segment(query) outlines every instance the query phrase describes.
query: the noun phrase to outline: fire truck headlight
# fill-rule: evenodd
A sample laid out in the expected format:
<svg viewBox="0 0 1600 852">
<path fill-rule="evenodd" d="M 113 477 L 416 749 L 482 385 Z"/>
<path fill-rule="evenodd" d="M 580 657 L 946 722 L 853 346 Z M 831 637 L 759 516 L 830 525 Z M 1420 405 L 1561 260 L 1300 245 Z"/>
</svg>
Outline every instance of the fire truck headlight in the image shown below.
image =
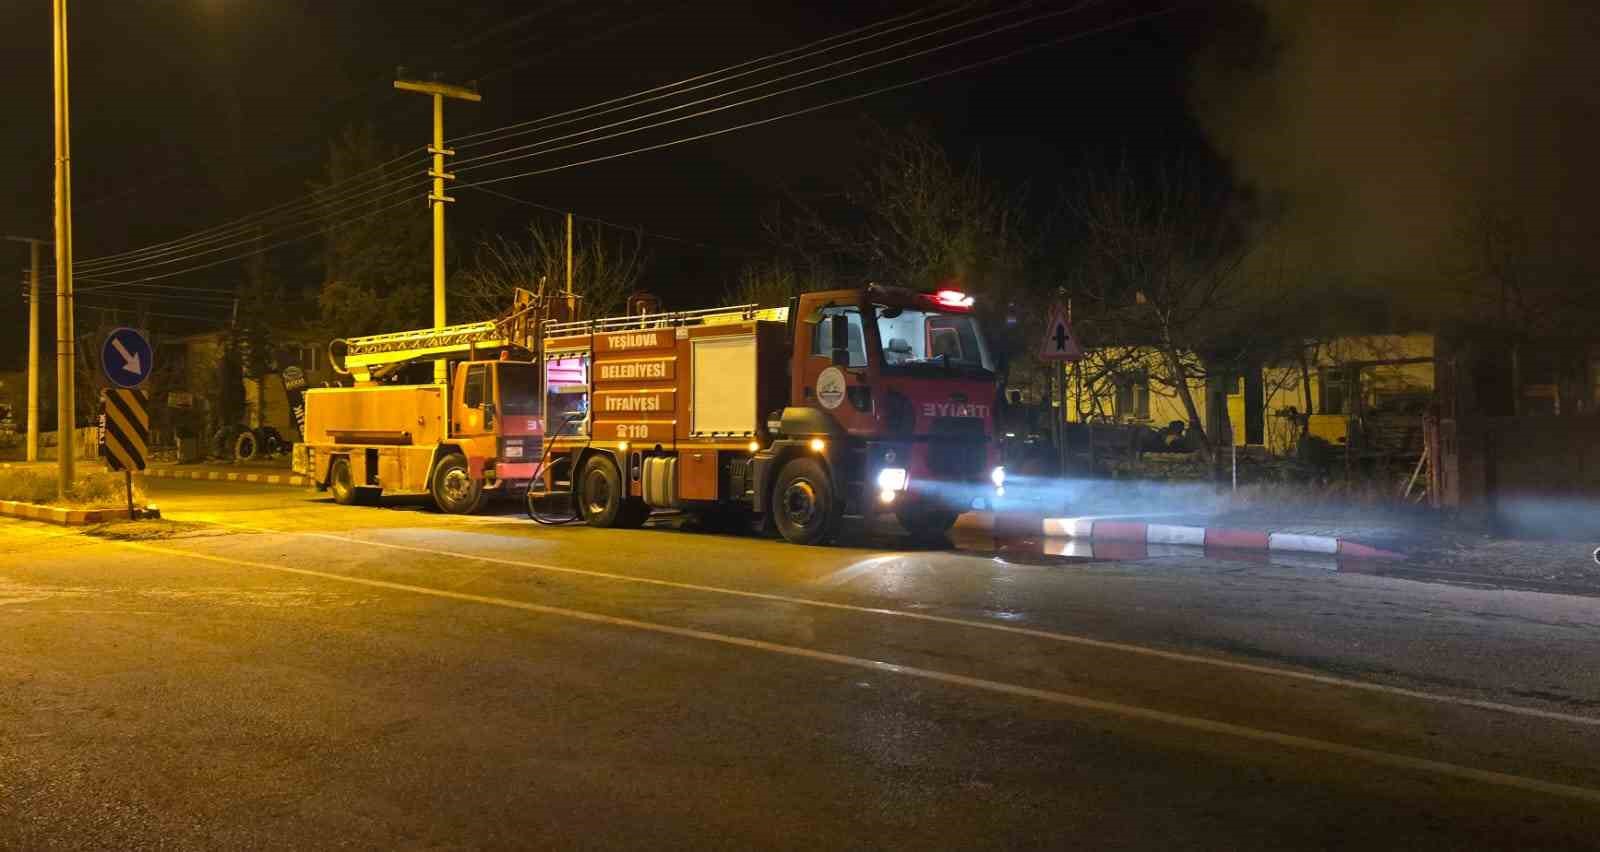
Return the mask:
<svg viewBox="0 0 1600 852">
<path fill-rule="evenodd" d="M 884 468 L 878 473 L 877 484 L 880 490 L 886 493 L 905 490 L 908 483 L 907 470 L 903 468 Z"/>
<path fill-rule="evenodd" d="M 1006 472 L 1004 466 L 998 466 L 992 469 L 990 476 L 991 481 L 997 489 L 1003 488 L 1006 481 Z"/>
<path fill-rule="evenodd" d="M 884 504 L 891 504 L 896 498 L 896 492 L 891 490 L 884 490 L 880 492 L 880 501 Z"/>
</svg>

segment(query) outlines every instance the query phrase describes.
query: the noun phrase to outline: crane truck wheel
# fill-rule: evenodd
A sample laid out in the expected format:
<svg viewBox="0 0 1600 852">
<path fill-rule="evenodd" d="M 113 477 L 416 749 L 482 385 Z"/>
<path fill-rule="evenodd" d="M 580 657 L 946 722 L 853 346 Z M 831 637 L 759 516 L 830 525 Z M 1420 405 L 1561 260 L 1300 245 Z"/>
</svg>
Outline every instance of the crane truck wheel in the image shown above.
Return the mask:
<svg viewBox="0 0 1600 852">
<path fill-rule="evenodd" d="M 341 456 L 334 458 L 331 462 L 328 477 L 328 487 L 336 503 L 343 506 L 355 505 L 357 501 L 357 491 L 355 487 L 348 457 Z"/>
<path fill-rule="evenodd" d="M 843 521 L 844 501 L 833 487 L 830 477 L 820 462 L 810 457 L 799 457 L 788 462 L 780 471 L 772 498 L 771 511 L 780 534 L 789 542 L 807 545 L 830 544 L 839 534 Z"/>
<path fill-rule="evenodd" d="M 605 455 L 593 455 L 584 463 L 579 481 L 579 503 L 584 520 L 591 526 L 606 528 L 639 528 L 649 516 L 649 507 L 641 499 L 627 496 L 616 464 Z"/>
<path fill-rule="evenodd" d="M 440 511 L 452 514 L 471 514 L 476 512 L 486 500 L 479 482 L 471 478 L 466 458 L 458 453 L 450 453 L 442 458 L 435 469 L 430 490 L 433 500 Z"/>
</svg>

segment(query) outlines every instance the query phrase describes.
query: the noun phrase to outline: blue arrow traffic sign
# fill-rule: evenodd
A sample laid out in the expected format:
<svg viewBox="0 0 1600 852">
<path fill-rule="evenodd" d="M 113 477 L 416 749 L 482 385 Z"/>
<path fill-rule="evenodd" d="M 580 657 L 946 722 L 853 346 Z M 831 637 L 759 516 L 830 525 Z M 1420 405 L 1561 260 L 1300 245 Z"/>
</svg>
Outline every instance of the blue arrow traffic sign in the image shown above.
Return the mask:
<svg viewBox="0 0 1600 852">
<path fill-rule="evenodd" d="M 153 369 L 153 351 L 147 339 L 139 331 L 126 327 L 114 329 L 107 337 L 100 352 L 103 371 L 112 384 L 122 388 L 136 388 L 146 380 Z"/>
</svg>

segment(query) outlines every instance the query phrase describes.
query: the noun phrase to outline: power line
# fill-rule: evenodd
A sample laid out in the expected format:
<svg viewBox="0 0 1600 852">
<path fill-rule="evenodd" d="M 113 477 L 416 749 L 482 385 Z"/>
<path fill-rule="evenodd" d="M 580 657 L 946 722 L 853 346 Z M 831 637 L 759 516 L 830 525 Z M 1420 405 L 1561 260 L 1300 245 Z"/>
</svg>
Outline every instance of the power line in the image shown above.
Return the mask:
<svg viewBox="0 0 1600 852">
<path fill-rule="evenodd" d="M 1125 18 L 1107 25 L 1064 35 L 1060 37 L 907 81 L 753 121 L 625 151 L 528 171 L 458 185 L 457 189 L 478 188 L 488 185 L 611 160 L 723 135 L 814 112 L 928 82 L 1001 62 L 1041 49 L 1084 38 L 1169 14 L 1180 8 L 1175 5 L 1152 12 Z"/>
<path fill-rule="evenodd" d="M 76 264 L 87 271 L 106 270 L 115 266 L 136 265 L 138 261 L 166 256 L 245 235 L 269 222 L 293 216 L 303 218 L 329 207 L 362 199 L 376 193 L 382 193 L 403 182 L 408 182 L 413 190 L 427 181 L 419 176 L 402 177 L 378 174 L 360 179 L 350 178 L 313 192 L 296 200 L 275 206 L 227 224 L 177 240 L 154 244 L 136 250 L 84 260 Z M 408 153 L 359 174 L 385 169 L 414 152 Z"/>
<path fill-rule="evenodd" d="M 353 208 L 347 202 L 366 203 L 365 197 L 377 193 L 380 200 L 397 195 L 399 191 L 385 191 L 399 182 L 369 186 L 375 181 L 394 181 L 382 173 L 389 167 L 414 153 L 414 149 L 342 181 L 332 195 L 325 189 L 184 237 L 121 253 L 82 260 L 77 264 L 82 271 L 100 273 L 130 273 L 183 262 L 198 257 L 230 250 L 266 236 L 304 226 L 312 221 L 311 214 L 317 212 L 319 218 L 338 215 Z M 855 34 L 890 25 L 923 14 L 925 9 L 892 18 L 799 47 L 761 57 L 674 83 L 512 126 L 521 127 L 627 100 L 715 76 L 729 70 L 756 65 L 773 58 L 801 53 L 816 45 L 839 41 Z M 470 135 L 464 138 L 480 137 L 480 145 L 496 140 L 482 137 L 504 132 L 506 127 Z M 264 234 L 250 234 L 270 222 L 275 226 Z M 863 40 L 858 38 L 836 44 L 835 48 Z M 953 9 L 928 19 L 932 20 L 952 14 Z M 905 28 L 906 24 L 888 29 L 885 33 Z M 277 222 L 298 215 L 298 220 Z M 419 178 L 412 189 L 423 185 Z"/>
<path fill-rule="evenodd" d="M 755 84 L 587 130 L 573 132 L 539 142 L 514 147 L 504 152 L 467 159 L 456 164 L 456 172 L 464 173 L 485 167 L 520 160 L 669 125 L 744 106 L 828 83 L 958 46 L 1046 19 L 1076 12 L 1099 0 L 1086 0 L 1069 8 L 1033 16 L 968 36 L 805 83 L 635 128 L 562 145 L 547 147 L 550 143 L 627 124 L 716 100 L 726 96 L 857 59 L 983 20 L 1022 7 L 1016 7 L 953 25 L 882 48 L 876 48 L 853 57 L 832 61 L 816 68 L 787 74 L 773 80 Z M 533 151 L 529 148 L 544 148 Z"/>
<path fill-rule="evenodd" d="M 486 179 L 462 185 L 458 188 L 481 188 L 490 184 L 601 162 L 721 135 L 844 104 L 997 63 L 1035 50 L 1122 27 L 1174 11 L 1176 6 L 1151 13 L 1126 18 L 1110 24 L 1085 31 L 1070 33 L 1061 37 L 918 78 L 770 117 L 630 150 L 500 177 Z M 798 90 L 954 46 L 1042 19 L 1078 10 L 1092 4 L 1095 0 L 1087 0 L 1071 8 L 1035 16 L 978 34 L 828 78 L 686 116 L 540 152 L 547 153 L 659 127 Z M 333 229 L 335 225 L 320 228 L 315 231 L 272 243 L 235 256 L 163 274 L 148 276 L 132 281 L 108 281 L 107 286 L 124 286 L 181 275 L 262 253 L 277 247 L 310 238 Z M 359 221 L 406 203 L 402 201 L 371 210 L 354 220 Z M 526 158 L 535 154 L 522 154 L 504 158 L 503 162 Z M 234 243 L 242 246 L 249 240 Z M 484 161 L 483 165 L 499 164 Z M 513 197 L 515 201 L 530 203 Z"/>
<path fill-rule="evenodd" d="M 449 144 L 458 148 L 468 147 L 478 143 L 470 141 L 492 134 L 540 123 L 629 100 L 673 88 L 779 57 L 811 49 L 819 45 L 921 14 L 930 7 L 925 7 L 912 12 L 882 20 L 848 32 L 831 36 L 806 44 L 686 78 L 682 80 L 658 86 L 588 105 L 504 126 L 462 135 L 449 140 Z"/>
<path fill-rule="evenodd" d="M 414 147 L 387 161 L 360 171 L 329 186 L 278 204 L 270 206 L 230 221 L 183 236 L 129 251 L 80 260 L 78 266 L 123 258 L 161 248 L 178 246 L 216 233 L 220 231 L 249 225 L 257 220 L 290 208 L 309 203 L 341 186 L 347 189 L 356 185 L 371 183 L 374 179 L 373 173 L 380 172 L 407 158 L 423 151 L 423 147 Z M 376 179 L 384 179 L 382 175 L 376 175 Z"/>
<path fill-rule="evenodd" d="M 240 254 L 203 264 L 165 273 L 146 276 L 129 281 L 121 281 L 111 282 L 110 286 L 137 284 L 147 281 L 160 280 L 210 268 L 264 253 L 273 249 L 310 239 L 328 233 L 353 221 L 362 221 L 405 204 L 415 203 L 408 199 L 378 207 L 359 216 L 333 225 L 325 226 L 309 233 L 274 242 Z"/>
<path fill-rule="evenodd" d="M 739 249 L 702 242 L 665 234 L 636 226 L 623 225 L 595 217 L 564 210 L 508 194 L 504 192 L 486 187 L 467 187 L 479 192 L 496 196 L 515 203 L 545 211 L 557 215 L 571 215 L 576 219 L 631 233 L 646 235 L 659 239 L 685 244 L 707 249 L 749 256 L 763 256 L 763 253 L 747 249 Z"/>
<path fill-rule="evenodd" d="M 957 46 L 1001 32 L 1017 28 L 1040 20 L 1078 11 L 1100 0 L 1086 0 L 1070 8 L 1034 16 L 959 39 L 847 71 L 825 78 L 670 119 L 594 138 L 552 147 L 539 151 L 503 156 L 491 161 L 488 156 L 479 158 L 480 162 L 460 168 L 461 172 L 528 158 L 645 131 L 770 99 L 782 95 L 809 88 Z M 778 116 L 780 118 L 812 112 L 834 104 L 851 102 L 906 86 L 942 77 L 988 64 L 989 59 L 934 74 L 906 84 L 898 84 Z M 686 138 L 693 141 L 769 122 L 762 120 Z M 462 188 L 496 182 L 496 178 L 462 185 Z M 576 135 L 582 135 L 593 130 L 566 135 L 548 141 L 554 141 Z M 580 162 L 585 164 L 615 157 L 602 157 Z M 667 146 L 659 145 L 635 150 L 642 152 Z M 610 127 L 629 122 L 621 121 L 603 127 Z M 528 145 L 511 150 L 520 150 L 537 145 Z M 1005 54 L 1003 58 L 1010 58 L 1013 54 Z M 651 115 L 673 111 L 669 109 Z"/>
<path fill-rule="evenodd" d="M 198 244 L 193 250 L 172 249 L 143 260 L 131 260 L 90 266 L 87 271 L 96 274 L 136 272 L 184 262 L 199 257 L 231 250 L 267 237 L 321 222 L 367 206 L 402 196 L 411 196 L 426 185 L 426 178 L 413 178 L 408 181 L 376 187 L 323 208 L 311 207 L 300 213 L 299 218 L 270 226 L 258 225 L 244 229 L 224 243 L 221 235 L 201 245 L 217 244 L 202 250 Z"/>
<path fill-rule="evenodd" d="M 958 7 L 920 21 L 913 21 L 817 49 L 812 47 L 901 21 L 905 17 L 922 14 L 923 10 L 872 24 L 800 47 L 779 52 L 671 83 L 590 105 L 467 135 L 451 142 L 460 150 L 589 119 L 727 82 L 825 53 L 841 47 L 880 37 L 896 31 L 949 16 L 962 7 Z M 730 74 L 724 72 L 745 68 L 751 65 L 760 66 Z M 472 158 L 456 163 L 472 162 Z"/>
<path fill-rule="evenodd" d="M 311 203 L 294 206 L 293 202 L 281 205 L 243 218 L 228 226 L 210 229 L 211 233 L 207 236 L 176 241 L 119 255 L 82 261 L 79 265 L 87 271 L 103 274 L 120 272 L 129 273 L 179 263 L 198 257 L 231 250 L 259 238 L 264 235 L 254 235 L 246 236 L 251 229 L 261 227 L 261 223 L 272 221 L 274 217 L 269 215 L 276 210 L 284 210 L 280 216 L 286 216 L 290 214 L 302 214 L 302 219 L 298 221 L 290 221 L 274 227 L 269 233 L 277 233 L 303 226 L 310 223 L 304 214 L 308 214 L 316 210 L 318 204 L 330 204 L 336 201 L 345 201 L 366 203 L 362 197 L 378 192 L 383 193 L 377 200 L 397 196 L 401 191 L 387 191 L 387 186 L 381 186 L 362 192 L 357 191 L 360 181 L 357 186 L 348 188 L 342 196 L 338 195 L 328 199 L 319 199 L 313 194 Z M 351 208 L 349 204 L 320 212 L 325 216 L 337 215 Z M 403 155 L 369 170 L 365 173 L 377 172 L 407 156 Z M 759 64 L 765 58 L 760 58 L 741 65 Z M 191 267 L 190 270 L 207 268 L 216 264 L 207 264 L 199 267 Z M 802 51 L 803 47 L 784 52 L 790 54 Z M 200 251 L 190 251 L 208 245 L 213 247 Z M 853 43 L 861 39 L 855 39 L 834 46 Z M 827 40 L 837 41 L 843 36 L 836 36 Z M 898 18 L 888 20 L 890 22 L 901 20 L 905 15 Z M 951 13 L 947 12 L 935 17 L 942 17 Z M 705 78 L 709 74 L 690 79 Z M 652 92 L 666 87 L 656 87 Z M 384 177 L 380 174 L 376 176 L 380 180 Z M 420 182 L 410 188 L 420 186 Z M 890 30 L 899 29 L 904 27 L 897 27 Z M 240 238 L 227 241 L 236 237 Z"/>
<path fill-rule="evenodd" d="M 229 289 L 196 287 L 185 285 L 146 284 L 140 286 L 149 289 L 165 290 L 188 294 L 231 294 L 235 291 Z M 117 282 L 94 277 L 74 275 L 74 280 L 98 284 L 111 284 L 119 286 L 124 286 Z"/>
</svg>

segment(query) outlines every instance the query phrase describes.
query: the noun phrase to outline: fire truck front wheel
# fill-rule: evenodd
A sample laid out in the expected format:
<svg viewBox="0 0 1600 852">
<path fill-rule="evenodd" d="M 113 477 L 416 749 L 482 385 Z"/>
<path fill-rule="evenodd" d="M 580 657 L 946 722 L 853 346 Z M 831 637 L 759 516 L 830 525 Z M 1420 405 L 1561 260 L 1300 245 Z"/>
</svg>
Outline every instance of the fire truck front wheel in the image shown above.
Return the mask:
<svg viewBox="0 0 1600 852">
<path fill-rule="evenodd" d="M 820 462 L 811 457 L 798 457 L 785 464 L 778 475 L 770 510 L 780 534 L 789 542 L 807 545 L 830 544 L 838 535 L 842 526 L 844 507 L 843 496 L 834 489 L 831 478 Z"/>
<path fill-rule="evenodd" d="M 580 479 L 579 502 L 584 519 L 590 526 L 606 528 L 638 528 L 649 516 L 649 507 L 641 499 L 627 496 L 617 465 L 605 455 L 594 455 L 585 462 Z"/>
<path fill-rule="evenodd" d="M 480 483 L 471 478 L 466 458 L 458 453 L 451 453 L 440 460 L 434 472 L 431 488 L 431 492 L 434 502 L 441 511 L 453 514 L 473 514 L 486 502 Z"/>
</svg>

